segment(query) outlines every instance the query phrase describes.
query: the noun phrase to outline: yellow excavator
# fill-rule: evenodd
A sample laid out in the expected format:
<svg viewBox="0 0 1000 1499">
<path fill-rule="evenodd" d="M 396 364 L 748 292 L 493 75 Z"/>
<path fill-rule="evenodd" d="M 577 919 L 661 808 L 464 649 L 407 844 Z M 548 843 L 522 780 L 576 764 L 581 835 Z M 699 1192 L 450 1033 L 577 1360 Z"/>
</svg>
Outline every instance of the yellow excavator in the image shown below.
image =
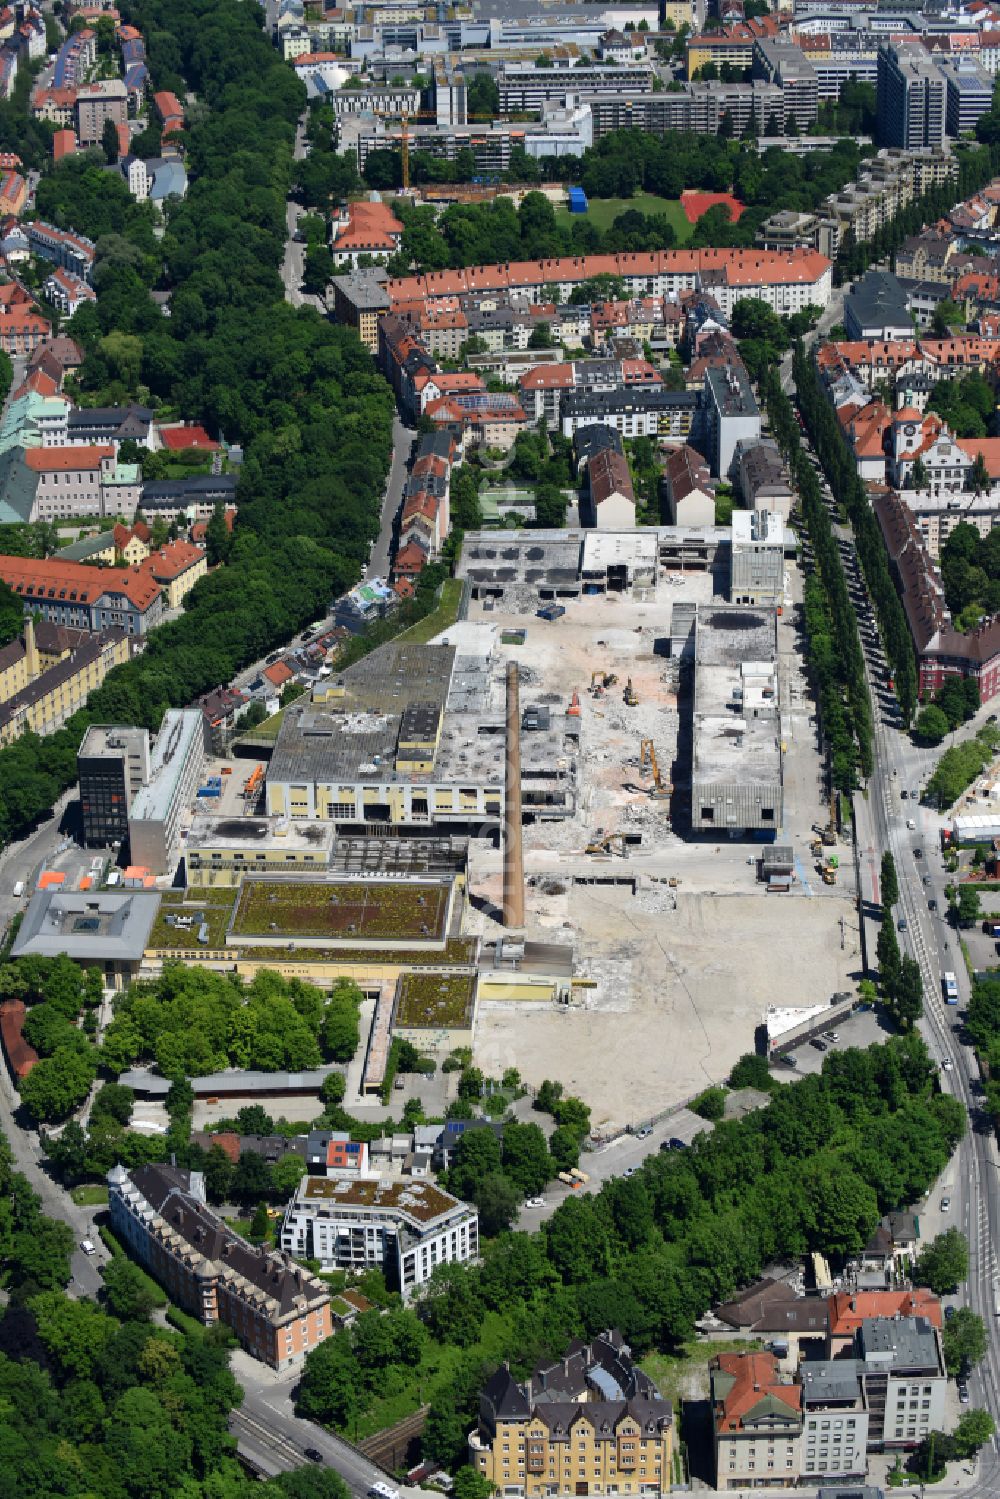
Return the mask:
<svg viewBox="0 0 1000 1499">
<path fill-rule="evenodd" d="M 586 846 L 585 853 L 589 855 L 611 854 L 617 851 L 624 857 L 627 852 L 623 833 L 615 833 L 597 837 Z"/>
<path fill-rule="evenodd" d="M 653 741 L 645 738 L 641 741 L 640 764 L 640 770 L 645 771 L 648 766 L 653 774 L 653 786 L 649 794 L 655 799 L 669 799 L 672 792 L 671 784 L 663 780 L 658 764 Z"/>
</svg>

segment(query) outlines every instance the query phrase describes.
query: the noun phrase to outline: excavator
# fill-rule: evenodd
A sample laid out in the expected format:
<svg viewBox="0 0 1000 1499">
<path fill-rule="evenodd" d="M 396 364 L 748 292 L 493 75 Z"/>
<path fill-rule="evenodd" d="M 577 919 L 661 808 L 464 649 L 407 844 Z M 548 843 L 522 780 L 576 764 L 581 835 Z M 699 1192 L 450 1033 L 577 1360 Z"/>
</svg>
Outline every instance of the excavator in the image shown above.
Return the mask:
<svg viewBox="0 0 1000 1499">
<path fill-rule="evenodd" d="M 651 797 L 655 799 L 669 799 L 672 791 L 672 786 L 663 780 L 658 764 L 653 741 L 649 739 L 643 739 L 641 743 L 640 762 L 640 770 L 645 771 L 648 765 L 652 773 L 653 779 L 653 786 L 650 792 Z"/>
<path fill-rule="evenodd" d="M 610 854 L 616 851 L 626 858 L 626 847 L 624 835 L 620 833 L 613 833 L 602 836 L 597 836 L 585 847 L 585 854 L 592 855 Z"/>
<path fill-rule="evenodd" d="M 626 706 L 636 706 L 639 702 L 638 696 L 634 690 L 631 677 L 629 677 L 623 692 L 623 700 Z"/>
</svg>

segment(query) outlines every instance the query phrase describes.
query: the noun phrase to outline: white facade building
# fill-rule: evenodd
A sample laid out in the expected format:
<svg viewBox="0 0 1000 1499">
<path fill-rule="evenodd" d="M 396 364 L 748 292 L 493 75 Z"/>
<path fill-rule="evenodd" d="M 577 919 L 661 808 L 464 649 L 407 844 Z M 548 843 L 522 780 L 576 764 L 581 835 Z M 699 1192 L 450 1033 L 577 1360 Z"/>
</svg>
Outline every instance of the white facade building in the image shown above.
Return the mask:
<svg viewBox="0 0 1000 1499">
<path fill-rule="evenodd" d="M 325 1177 L 306 1176 L 287 1208 L 281 1231 L 281 1248 L 295 1257 L 317 1259 L 325 1272 L 340 1269 L 358 1270 L 370 1265 L 382 1266 L 406 1298 L 429 1279 L 439 1264 L 470 1261 L 478 1256 L 478 1215 L 476 1210 L 430 1182 L 381 1178 Z"/>
</svg>

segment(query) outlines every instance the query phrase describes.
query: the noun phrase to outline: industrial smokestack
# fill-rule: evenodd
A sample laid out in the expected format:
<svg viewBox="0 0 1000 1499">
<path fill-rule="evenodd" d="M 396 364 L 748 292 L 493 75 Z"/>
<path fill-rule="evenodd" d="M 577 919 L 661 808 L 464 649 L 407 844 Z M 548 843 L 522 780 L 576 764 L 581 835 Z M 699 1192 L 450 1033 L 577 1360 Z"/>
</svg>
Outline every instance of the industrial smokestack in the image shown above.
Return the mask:
<svg viewBox="0 0 1000 1499">
<path fill-rule="evenodd" d="M 506 743 L 503 888 L 503 917 L 505 928 L 522 929 L 524 925 L 524 884 L 523 861 L 519 692 L 518 666 L 511 661 L 507 668 L 506 691 Z"/>
</svg>

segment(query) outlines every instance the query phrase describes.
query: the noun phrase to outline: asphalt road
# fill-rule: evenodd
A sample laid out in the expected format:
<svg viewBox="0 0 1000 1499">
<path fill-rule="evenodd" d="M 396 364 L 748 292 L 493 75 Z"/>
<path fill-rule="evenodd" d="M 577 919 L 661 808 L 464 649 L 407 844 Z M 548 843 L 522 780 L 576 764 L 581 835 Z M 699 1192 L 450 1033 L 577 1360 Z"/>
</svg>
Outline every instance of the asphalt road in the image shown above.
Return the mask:
<svg viewBox="0 0 1000 1499">
<path fill-rule="evenodd" d="M 383 503 L 379 535 L 373 547 L 368 566 L 368 576 L 385 578 L 388 574 L 395 547 L 395 528 L 402 501 L 403 491 L 408 475 L 408 466 L 416 437 L 416 430 L 405 426 L 397 412 L 393 422 L 393 456 Z"/>
<path fill-rule="evenodd" d="M 996 1189 L 1000 1154 L 987 1116 L 980 1111 L 978 1069 L 972 1049 L 962 1042 L 959 1017 L 968 1002 L 970 985 L 955 934 L 944 920 L 946 872 L 940 852 L 938 815 L 912 801 L 910 793 L 921 788 L 933 756 L 915 748 L 901 728 L 886 686 L 886 665 L 876 633 L 864 629 L 865 609 L 861 607 L 862 635 L 875 715 L 874 771 L 865 796 L 854 797 L 864 899 L 878 901 L 878 867 L 885 848 L 893 852 L 900 895 L 893 919 L 906 919 L 907 929 L 899 938 L 901 947 L 918 960 L 924 984 L 924 1015 L 919 1028 L 941 1070 L 941 1088 L 960 1099 L 970 1114 L 970 1128 L 958 1148 L 941 1190 L 951 1199 L 949 1213 L 942 1215 L 938 1193 L 930 1199 L 928 1216 L 962 1227 L 969 1240 L 970 1273 L 960 1299 L 983 1317 L 988 1337 L 987 1355 L 969 1379 L 972 1405 L 988 1409 L 1000 1425 L 1000 1321 L 995 1314 L 996 1270 L 993 1247 L 1000 1232 L 1000 1203 Z M 996 1437 L 981 1453 L 977 1473 L 965 1495 L 994 1496 L 1000 1491 L 1000 1442 Z M 848 528 L 842 527 L 832 502 L 828 500 L 851 593 L 859 601 L 867 598 Z M 947 1007 L 942 996 L 942 973 L 954 971 L 960 990 L 959 1007 Z M 937 901 L 937 912 L 929 909 L 931 898 Z"/>
</svg>

